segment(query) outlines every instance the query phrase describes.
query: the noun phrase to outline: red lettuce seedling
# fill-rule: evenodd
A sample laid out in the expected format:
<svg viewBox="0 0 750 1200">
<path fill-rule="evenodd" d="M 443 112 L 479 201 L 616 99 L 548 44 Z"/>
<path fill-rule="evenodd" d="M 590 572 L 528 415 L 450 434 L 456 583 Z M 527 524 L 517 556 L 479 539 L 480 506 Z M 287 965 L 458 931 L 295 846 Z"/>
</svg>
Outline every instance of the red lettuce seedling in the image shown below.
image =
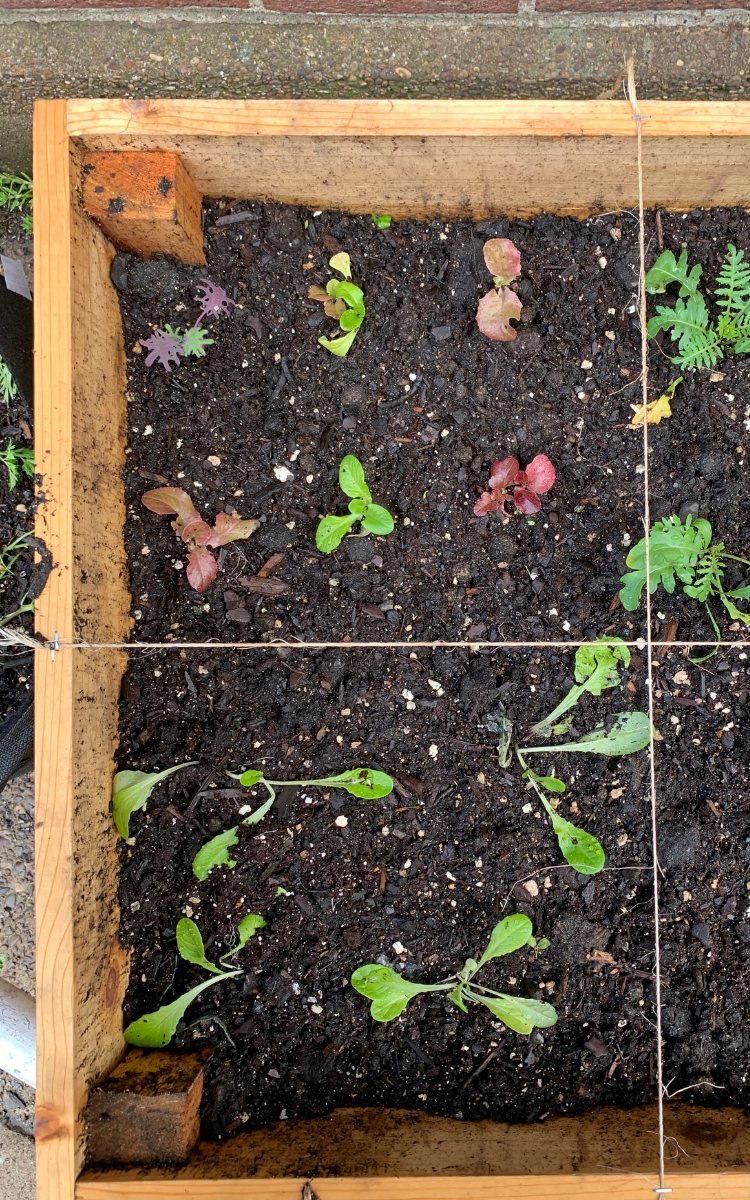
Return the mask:
<svg viewBox="0 0 750 1200">
<path fill-rule="evenodd" d="M 474 507 L 474 515 L 481 516 L 501 509 L 505 516 L 506 489 L 514 484 L 513 499 L 516 509 L 525 514 L 537 513 L 541 507 L 540 495 L 550 490 L 556 479 L 555 469 L 546 455 L 537 455 L 524 471 L 519 468 L 519 463 L 515 458 L 511 457 L 495 462 L 492 467 L 487 491 L 483 492 Z"/>
<path fill-rule="evenodd" d="M 490 239 L 484 246 L 485 263 L 493 275 L 496 288 L 487 293 L 479 302 L 476 318 L 480 331 L 492 340 L 503 341 L 515 340 L 517 332 L 508 322 L 520 319 L 522 305 L 516 294 L 508 286 L 520 273 L 520 252 L 510 239 Z"/>
<path fill-rule="evenodd" d="M 247 539 L 259 526 L 259 520 L 244 520 L 235 514 L 218 512 L 213 529 L 205 522 L 195 508 L 189 495 L 181 488 L 167 487 L 149 490 L 141 498 L 143 503 L 151 511 L 161 515 L 176 514 L 177 519 L 171 523 L 173 528 L 189 548 L 188 557 L 187 578 L 191 587 L 198 592 L 205 591 L 218 574 L 218 563 L 207 547 L 216 548 L 234 540 Z"/>
<path fill-rule="evenodd" d="M 210 315 L 229 316 L 230 305 L 236 306 L 236 302 L 228 297 L 225 291 L 206 277 L 197 289 L 196 298 L 201 306 L 199 314 L 193 326 L 183 334 L 180 328 L 167 324 L 165 330 L 158 329 L 147 339 L 140 339 L 140 345 L 149 351 L 145 365 L 149 368 L 156 360 L 171 374 L 171 363 L 176 363 L 184 356 L 204 357 L 208 346 L 213 344 L 206 331 L 199 327 L 202 320 Z"/>
</svg>

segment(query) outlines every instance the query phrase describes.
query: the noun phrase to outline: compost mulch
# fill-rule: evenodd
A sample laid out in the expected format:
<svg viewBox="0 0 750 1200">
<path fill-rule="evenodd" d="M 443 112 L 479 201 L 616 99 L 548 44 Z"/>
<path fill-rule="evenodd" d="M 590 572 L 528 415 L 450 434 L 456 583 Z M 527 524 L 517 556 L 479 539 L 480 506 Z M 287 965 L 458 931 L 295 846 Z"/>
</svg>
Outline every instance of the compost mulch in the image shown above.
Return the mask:
<svg viewBox="0 0 750 1200">
<path fill-rule="evenodd" d="M 345 1105 L 385 1105 L 451 1116 L 522 1121 L 655 1097 L 654 950 L 647 752 L 617 759 L 551 753 L 536 762 L 567 781 L 559 812 L 599 837 L 607 856 L 605 871 L 591 878 L 573 872 L 517 765 L 502 767 L 485 717 L 504 711 L 520 739 L 572 686 L 573 649 L 234 650 L 231 640 L 381 638 L 553 639 L 644 634 L 643 611 L 627 615 L 615 601 L 628 547 L 642 535 L 642 433 L 626 427 L 639 398 L 640 336 L 635 312 L 638 223 L 628 213 L 582 221 L 543 216 L 523 222 L 398 223 L 383 233 L 366 218 L 241 202 L 257 220 L 215 226 L 227 206 L 205 207 L 208 271 L 117 256 L 112 273 L 122 297 L 130 391 L 126 538 L 138 640 L 220 640 L 215 650 L 133 651 L 123 686 L 120 767 L 151 771 L 194 758 L 200 763 L 171 777 L 130 821 L 135 844 L 122 847 L 122 938 L 133 954 L 125 1022 L 175 998 L 206 975 L 176 958 L 175 926 L 183 914 L 199 922 L 210 958 L 224 953 L 243 914 L 259 911 L 269 924 L 238 956 L 245 975 L 212 988 L 188 1011 L 174 1040 L 175 1047 L 215 1046 L 207 1068 L 202 1128 L 212 1138 L 286 1117 L 320 1115 Z M 700 666 L 664 644 L 655 659 L 657 772 L 662 863 L 665 1077 L 701 1103 L 747 1104 L 750 829 L 746 654 L 729 648 Z M 650 431 L 653 516 L 696 506 L 735 553 L 750 545 L 748 503 L 737 446 L 745 443 L 742 359 L 720 363 L 723 380 L 686 372 L 669 421 Z M 480 951 L 501 915 L 526 911 L 549 949 L 519 952 L 487 968 L 488 985 L 555 1003 L 559 1024 L 520 1038 L 483 1011 L 465 1014 L 441 997 L 417 997 L 395 1023 L 377 1025 L 347 980 L 362 963 L 385 960 L 416 980 L 438 981 Z M 394 795 L 372 803 L 316 788 L 285 788 L 261 825 L 241 828 L 235 870 L 217 869 L 201 884 L 191 873 L 192 856 L 209 837 L 235 824 L 242 804 L 260 801 L 224 773 L 259 766 L 275 780 L 323 777 L 360 764 L 384 769 L 396 779 Z M 142 509 L 140 495 L 163 481 L 185 487 L 203 513 L 230 506 L 263 522 L 258 534 L 221 552 L 219 578 L 203 596 L 189 590 L 169 521 Z M 207 274 L 244 307 L 208 326 L 215 340 L 205 359 L 150 370 L 132 347 L 156 325 L 192 320 L 194 285 Z M 313 539 L 319 515 L 339 508 L 338 464 L 346 452 L 361 458 L 375 499 L 392 509 L 397 529 L 387 538 L 349 539 L 333 557 L 317 554 Z M 493 460 L 513 453 L 523 465 L 539 452 L 551 457 L 558 479 L 535 520 L 473 517 L 471 508 Z M 488 236 L 509 236 L 521 247 L 523 318 L 516 343 L 490 344 L 473 326 L 477 299 L 490 286 L 480 248 Z M 369 311 L 348 358 L 338 361 L 316 344 L 330 324 L 306 295 L 310 283 L 323 283 L 336 242 L 349 253 Z M 665 246 L 687 243 L 710 277 L 725 241 L 750 245 L 747 213 L 717 210 L 661 218 Z M 570 739 L 617 712 L 647 707 L 644 656 L 636 651 L 620 688 L 579 702 Z M 711 637 L 700 604 L 660 592 L 654 602 L 655 637 Z M 287 593 L 259 600 L 240 584 L 276 553 Z M 650 348 L 653 397 L 678 373 L 655 342 Z M 272 467 L 285 465 L 295 478 L 280 484 Z"/>
</svg>

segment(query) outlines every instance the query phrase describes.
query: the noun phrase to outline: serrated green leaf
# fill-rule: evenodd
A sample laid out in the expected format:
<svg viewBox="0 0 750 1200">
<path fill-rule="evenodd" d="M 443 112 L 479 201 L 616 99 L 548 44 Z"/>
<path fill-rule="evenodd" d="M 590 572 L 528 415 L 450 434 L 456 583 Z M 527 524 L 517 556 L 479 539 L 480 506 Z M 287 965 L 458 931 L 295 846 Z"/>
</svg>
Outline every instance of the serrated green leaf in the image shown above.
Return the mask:
<svg viewBox="0 0 750 1200">
<path fill-rule="evenodd" d="M 534 1027 L 547 1028 L 553 1026 L 557 1021 L 557 1012 L 549 1003 L 503 994 L 491 996 L 476 993 L 474 997 L 483 1004 L 500 1020 L 513 1031 L 520 1034 L 530 1034 Z"/>
<path fill-rule="evenodd" d="M 619 638 L 599 638 L 595 643 L 579 647 L 575 659 L 575 676 L 577 683 L 551 713 L 542 721 L 531 728 L 529 736 L 547 731 L 557 719 L 575 705 L 583 694 L 587 692 L 597 697 L 606 689 L 619 685 L 620 681 L 619 670 L 620 663 L 627 667 L 630 661 L 630 652 Z"/>
<path fill-rule="evenodd" d="M 370 503 L 362 519 L 362 526 L 369 532 L 378 535 L 384 536 L 392 532 L 394 527 L 394 522 L 392 517 L 388 510 L 377 504 Z"/>
<path fill-rule="evenodd" d="M 478 963 L 477 969 L 481 968 L 485 963 L 495 958 L 512 953 L 528 943 L 533 931 L 532 923 L 526 915 L 517 913 L 505 918 L 496 924 L 492 932 L 488 945 Z"/>
<path fill-rule="evenodd" d="M 202 992 L 222 979 L 232 978 L 243 973 L 240 971 L 232 971 L 210 978 L 192 989 L 171 1003 L 160 1008 L 152 1013 L 146 1014 L 130 1024 L 122 1034 L 127 1044 L 140 1047 L 155 1048 L 166 1046 L 170 1041 L 187 1008 Z"/>
<path fill-rule="evenodd" d="M 177 765 L 158 773 L 146 773 L 138 771 L 120 771 L 114 776 L 112 788 L 113 821 L 121 836 L 126 839 L 129 837 L 129 818 L 133 812 L 143 808 L 156 785 L 177 771 L 196 764 L 196 760 Z"/>
<path fill-rule="evenodd" d="M 695 264 L 689 273 L 687 267 L 687 250 L 683 249 L 679 260 L 675 260 L 674 253 L 670 250 L 665 250 L 659 257 L 646 275 L 645 280 L 646 291 L 651 294 L 657 294 L 664 293 L 669 284 L 675 282 L 680 285 L 680 296 L 692 295 L 696 294 L 702 271 L 700 264 Z"/>
<path fill-rule="evenodd" d="M 189 918 L 183 918 L 177 923 L 176 936 L 178 953 L 185 960 L 217 974 L 222 974 L 219 968 L 206 959 L 203 940 L 197 924 Z"/>
<path fill-rule="evenodd" d="M 236 861 L 231 859 L 228 852 L 230 847 L 238 844 L 237 830 L 238 825 L 217 835 L 202 846 L 193 860 L 192 869 L 195 876 L 200 880 L 205 880 L 212 869 L 217 866 L 225 865 L 232 870 L 236 865 Z"/>
<path fill-rule="evenodd" d="M 343 516 L 327 516 L 320 521 L 316 531 L 316 546 L 322 553 L 330 553 L 338 547 L 342 539 L 357 519 L 357 514 L 350 514 Z"/>
</svg>

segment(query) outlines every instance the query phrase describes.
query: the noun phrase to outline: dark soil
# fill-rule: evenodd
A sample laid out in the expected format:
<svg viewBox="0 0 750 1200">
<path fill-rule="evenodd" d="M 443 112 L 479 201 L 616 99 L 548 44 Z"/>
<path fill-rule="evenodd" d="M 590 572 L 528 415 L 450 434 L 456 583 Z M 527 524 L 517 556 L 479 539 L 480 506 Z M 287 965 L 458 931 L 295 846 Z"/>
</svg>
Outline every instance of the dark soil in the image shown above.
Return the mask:
<svg viewBox="0 0 750 1200">
<path fill-rule="evenodd" d="M 572 651 L 233 651 L 230 643 L 212 653 L 178 650 L 132 659 L 123 690 L 120 766 L 150 771 L 195 758 L 201 763 L 172 777 L 130 821 L 135 845 L 122 847 L 122 937 L 133 953 L 126 1021 L 156 1008 L 206 977 L 176 957 L 174 927 L 183 914 L 198 920 L 211 958 L 225 951 L 243 914 L 261 912 L 269 926 L 237 958 L 245 976 L 204 992 L 177 1031 L 176 1047 L 214 1045 L 204 1101 L 204 1132 L 210 1137 L 287 1116 L 322 1114 L 342 1105 L 397 1105 L 435 1113 L 516 1121 L 652 1099 L 655 1090 L 654 951 L 647 753 L 612 761 L 579 755 L 538 757 L 569 783 L 559 811 L 600 838 L 608 859 L 602 875 L 581 877 L 563 863 L 551 826 L 514 766 L 502 770 L 482 718 L 504 706 L 519 735 L 557 703 L 572 682 Z M 626 615 L 615 600 L 628 546 L 642 535 L 642 433 L 625 427 L 639 393 L 639 332 L 634 312 L 637 225 L 631 217 L 444 225 L 400 222 L 388 237 L 365 219 L 242 202 L 259 220 L 216 228 L 222 205 L 206 207 L 208 273 L 244 306 L 228 320 L 208 323 L 217 344 L 166 374 L 129 350 L 131 445 L 126 480 L 135 638 L 157 640 L 522 639 L 641 635 L 644 611 Z M 747 1104 L 750 931 L 750 828 L 746 654 L 728 650 L 698 667 L 665 647 L 656 672 L 662 896 L 666 1078 L 700 1103 Z M 654 516 L 692 504 L 736 554 L 750 546 L 750 517 L 740 446 L 747 444 L 743 359 L 720 364 L 724 379 L 686 372 L 669 421 L 650 431 Z M 483 1012 L 465 1015 L 439 996 L 416 999 L 395 1023 L 379 1026 L 347 981 L 355 967 L 382 958 L 417 980 L 438 981 L 481 950 L 495 922 L 512 911 L 528 912 L 550 949 L 516 954 L 486 970 L 489 985 L 552 1001 L 560 1014 L 556 1027 L 518 1038 Z M 259 765 L 277 779 L 314 778 L 365 763 L 396 774 L 395 795 L 369 804 L 336 791 L 284 789 L 261 826 L 241 827 L 235 867 L 199 883 L 190 871 L 196 849 L 256 800 L 222 773 Z M 185 487 L 205 514 L 230 506 L 263 522 L 257 535 L 220 553 L 220 577 L 203 596 L 188 589 L 169 522 L 142 509 L 140 494 L 163 481 Z M 155 325 L 192 321 L 194 286 L 205 272 L 118 256 L 113 266 L 129 349 Z M 398 523 L 388 539 L 351 539 L 332 557 L 313 547 L 318 515 L 343 509 L 337 466 L 346 452 L 361 457 L 375 498 L 390 507 Z M 473 325 L 476 302 L 491 282 L 480 257 L 484 238 L 508 235 L 523 251 L 523 321 L 515 344 L 490 344 Z M 548 453 L 559 475 L 536 520 L 473 517 L 470 509 L 494 459 L 512 453 L 523 462 Z M 326 282 L 327 236 L 342 242 L 369 312 L 347 360 L 336 360 L 315 342 L 330 324 L 306 297 L 309 284 Z M 662 218 L 666 246 L 687 241 L 710 281 L 723 243 L 750 244 L 747 213 L 718 211 Z M 570 739 L 619 710 L 647 707 L 643 662 L 636 653 L 622 688 L 580 702 Z M 683 638 L 712 636 L 700 604 L 661 592 L 654 599 L 655 635 Z M 285 555 L 275 577 L 290 585 L 285 595 L 258 599 L 239 583 L 276 554 Z M 650 349 L 653 397 L 678 373 L 654 342 Z M 281 485 L 272 467 L 287 466 L 295 478 Z"/>
<path fill-rule="evenodd" d="M 0 547 L 4 550 L 0 565 L 0 619 L 15 612 L 31 590 L 38 595 L 43 582 L 38 571 L 34 571 L 34 550 L 23 546 L 15 564 L 10 562 L 16 552 L 5 553 L 5 547 L 25 533 L 33 534 L 34 516 L 33 480 L 22 472 L 15 490 L 10 492 L 8 471 L 4 464 L 0 463 Z M 6 650 L 0 659 L 0 720 L 18 710 L 26 699 L 33 684 L 33 654 Z M 10 440 L 18 447 L 33 445 L 33 416 L 28 407 L 17 397 L 6 407 L 0 397 L 0 448 L 5 450 Z M 0 211 L 0 236 L 4 253 L 23 258 L 30 240 L 21 231 L 21 214 Z M 33 613 L 29 612 L 13 619 L 13 625 L 33 633 L 34 623 Z M 9 568 L 6 572 L 3 568 L 7 561 Z"/>
</svg>

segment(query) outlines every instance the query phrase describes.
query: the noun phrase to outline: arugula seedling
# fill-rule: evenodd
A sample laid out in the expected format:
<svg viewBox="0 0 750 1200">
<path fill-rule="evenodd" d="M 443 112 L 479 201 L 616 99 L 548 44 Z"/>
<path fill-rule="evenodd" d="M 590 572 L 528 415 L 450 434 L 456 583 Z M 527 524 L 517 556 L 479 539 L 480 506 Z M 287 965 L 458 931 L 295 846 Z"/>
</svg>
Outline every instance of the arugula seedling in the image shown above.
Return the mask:
<svg viewBox="0 0 750 1200">
<path fill-rule="evenodd" d="M 4 463 L 8 471 L 9 479 L 8 491 L 14 490 L 18 483 L 21 471 L 32 478 L 34 474 L 34 448 L 17 446 L 10 440 L 6 449 L 0 451 L 0 461 Z"/>
<path fill-rule="evenodd" d="M 339 483 L 342 491 L 351 498 L 349 505 L 349 514 L 344 516 L 327 516 L 320 521 L 316 531 L 316 546 L 322 552 L 329 553 L 336 549 L 344 536 L 356 522 L 360 521 L 363 529 L 370 533 L 385 536 L 394 530 L 393 518 L 386 508 L 372 502 L 371 492 L 366 482 L 362 465 L 354 455 L 346 455 L 340 464 Z"/>
<path fill-rule="evenodd" d="M 575 705 L 583 694 L 588 693 L 597 697 L 605 690 L 620 684 L 619 667 L 620 662 L 627 668 L 630 662 L 630 651 L 619 638 L 605 638 L 597 638 L 594 644 L 578 647 L 575 658 L 575 678 L 577 683 L 555 709 L 545 718 L 532 727 L 528 736 L 539 734 L 546 736 L 553 725 L 560 717 Z"/>
<path fill-rule="evenodd" d="M 230 979 L 242 974 L 242 970 L 222 970 L 206 958 L 203 940 L 197 924 L 187 917 L 178 922 L 176 932 L 178 953 L 183 960 L 212 972 L 213 977 L 196 986 L 171 1003 L 139 1018 L 125 1029 L 123 1035 L 126 1043 L 136 1046 L 152 1048 L 165 1046 L 169 1043 L 187 1008 L 205 989 L 216 983 Z M 221 958 L 220 962 L 237 954 L 257 931 L 266 926 L 265 920 L 256 913 L 244 916 L 238 927 L 239 943 Z"/>
<path fill-rule="evenodd" d="M 413 997 L 424 993 L 442 992 L 464 1012 L 468 1012 L 466 1002 L 483 1005 L 509 1028 L 520 1034 L 529 1034 L 535 1026 L 545 1028 L 556 1024 L 557 1014 L 552 1005 L 497 992 L 473 981 L 479 970 L 494 958 L 510 954 L 527 945 L 544 950 L 549 944 L 547 939 L 536 940 L 532 935 L 532 922 L 523 914 L 515 914 L 500 921 L 493 930 L 487 947 L 479 960 L 467 959 L 462 969 L 448 979 L 436 984 L 416 984 L 403 979 L 399 973 L 387 966 L 368 964 L 358 968 L 351 976 L 351 985 L 360 993 L 372 1001 L 370 1011 L 374 1021 L 387 1022 L 398 1017 Z"/>
<path fill-rule="evenodd" d="M 652 294 L 664 293 L 668 284 L 679 284 L 679 294 L 673 307 L 657 306 L 657 315 L 648 320 L 647 333 L 652 338 L 660 330 L 670 331 L 671 341 L 678 341 L 678 353 L 672 361 L 684 367 L 714 367 L 726 350 L 736 353 L 750 352 L 750 265 L 744 261 L 744 252 L 729 243 L 724 261 L 717 277 L 714 293 L 720 311 L 717 322 L 712 322 L 704 297 L 698 289 L 701 267 L 697 264 L 687 272 L 687 249 L 683 250 L 677 262 L 672 251 L 664 251 L 645 277 L 646 290 Z"/>
<path fill-rule="evenodd" d="M 199 314 L 193 326 L 183 333 L 179 327 L 174 328 L 167 323 L 164 330 L 158 329 L 147 339 L 140 339 L 140 345 L 149 351 L 145 361 L 146 368 L 157 361 L 171 374 L 171 363 L 178 363 L 182 357 L 189 356 L 201 357 L 205 356 L 207 346 L 214 344 L 206 330 L 200 328 L 201 322 L 210 315 L 229 316 L 230 306 L 237 306 L 235 301 L 229 298 L 224 290 L 209 279 L 204 277 L 196 290 L 196 298 L 200 304 Z"/>
<path fill-rule="evenodd" d="M 208 548 L 222 546 L 232 541 L 246 539 L 259 527 L 260 521 L 253 519 L 243 520 L 237 514 L 217 513 L 213 529 L 202 519 L 189 496 L 182 488 L 164 487 L 145 492 L 140 500 L 149 510 L 161 515 L 176 514 L 177 519 L 170 524 L 188 548 L 188 565 L 186 573 L 190 587 L 199 592 L 204 592 L 218 575 L 218 564 Z"/>
<path fill-rule="evenodd" d="M 344 280 L 330 279 L 325 290 L 316 285 L 310 287 L 307 297 L 323 302 L 326 315 L 338 320 L 344 335 L 332 340 L 323 336 L 318 339 L 319 344 L 338 357 L 344 357 L 350 349 L 366 314 L 362 290 L 351 282 L 351 267 L 349 255 L 345 252 L 339 252 L 328 261 L 330 266 L 344 276 Z"/>
<path fill-rule="evenodd" d="M 538 512 L 541 508 L 540 494 L 546 493 L 555 484 L 556 472 L 549 459 L 544 455 L 537 455 L 529 464 L 525 470 L 520 470 L 517 459 L 510 457 L 493 463 L 488 484 L 488 491 L 484 491 L 475 504 L 473 511 L 476 516 L 482 516 L 500 509 L 506 522 L 508 518 L 505 508 L 507 488 L 514 484 L 513 500 L 516 511 L 529 515 Z"/>
<path fill-rule="evenodd" d="M 275 788 L 289 786 L 328 787 L 341 788 L 357 798 L 374 799 L 389 795 L 393 789 L 393 780 L 386 773 L 369 768 L 357 767 L 344 772 L 336 776 L 310 780 L 275 781 L 266 779 L 262 771 L 248 770 L 239 775 L 229 774 L 247 788 L 263 784 L 270 797 L 257 809 L 242 821 L 245 826 L 259 823 L 271 808 L 276 798 Z M 237 862 L 229 857 L 229 849 L 238 843 L 238 825 L 215 836 L 199 850 L 193 861 L 193 873 L 199 880 L 205 880 L 214 866 L 224 865 L 233 870 Z"/>
<path fill-rule="evenodd" d="M 726 553 L 722 542 L 712 544 L 712 530 L 709 521 L 688 514 L 684 525 L 676 514 L 653 523 L 649 536 L 649 554 L 650 568 L 649 591 L 653 594 L 661 583 L 668 594 L 674 593 L 677 578 L 682 582 L 684 594 L 703 602 L 717 637 L 721 638 L 720 629 L 708 602 L 711 597 L 718 596 L 731 618 L 750 626 L 750 614 L 739 610 L 733 600 L 750 598 L 750 585 L 725 591 L 722 582 L 725 561 L 732 560 L 750 567 L 750 560 Z M 646 581 L 646 539 L 642 538 L 629 552 L 625 563 L 632 570 L 621 578 L 623 586 L 619 594 L 624 610 L 636 611 Z"/>
<path fill-rule="evenodd" d="M 517 295 L 508 285 L 520 274 L 521 264 L 520 250 L 508 239 L 492 239 L 485 243 L 483 250 L 486 266 L 493 276 L 495 287 L 479 301 L 476 319 L 480 331 L 491 340 L 508 341 L 517 339 L 517 331 L 508 322 L 519 319 L 523 307 Z"/>
<path fill-rule="evenodd" d="M 590 733 L 585 735 L 577 742 L 570 742 L 552 746 L 539 746 L 524 749 L 524 756 L 534 753 L 556 753 L 561 752 L 602 754 L 608 756 L 617 756 L 634 753 L 643 749 L 649 744 L 651 735 L 651 724 L 647 714 L 642 712 L 620 713 L 614 717 L 610 731 L 606 730 L 603 722 L 598 724 Z"/>
<path fill-rule="evenodd" d="M 129 820 L 132 813 L 143 808 L 156 785 L 177 771 L 196 764 L 197 760 L 179 764 L 158 773 L 149 773 L 127 770 L 116 773 L 113 779 L 112 790 L 113 821 L 120 835 L 125 839 L 129 838 Z"/>
<path fill-rule="evenodd" d="M 564 782 L 553 776 L 539 776 L 529 768 L 517 746 L 516 753 L 523 770 L 523 777 L 528 780 L 549 816 L 563 856 L 576 871 L 583 874 L 595 874 L 602 870 L 605 860 L 603 848 L 594 836 L 577 827 L 558 814 L 556 810 L 544 794 L 542 787 L 553 793 L 564 793 L 566 789 Z"/>
</svg>

